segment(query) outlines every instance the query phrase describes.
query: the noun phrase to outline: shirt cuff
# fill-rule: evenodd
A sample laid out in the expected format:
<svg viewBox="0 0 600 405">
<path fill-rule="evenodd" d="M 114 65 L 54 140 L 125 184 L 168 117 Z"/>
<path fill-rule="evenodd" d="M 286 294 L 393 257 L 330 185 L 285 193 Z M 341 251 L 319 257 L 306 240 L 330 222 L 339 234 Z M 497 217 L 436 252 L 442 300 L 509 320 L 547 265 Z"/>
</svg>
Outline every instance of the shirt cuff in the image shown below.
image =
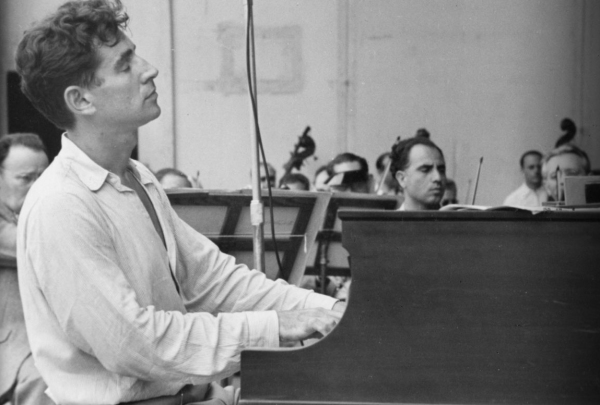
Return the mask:
<svg viewBox="0 0 600 405">
<path fill-rule="evenodd" d="M 319 308 L 332 309 L 335 304 L 338 300 L 334 298 L 328 296 L 313 292 L 311 292 L 307 297 L 304 306 L 305 309 L 310 308 Z"/>
<path fill-rule="evenodd" d="M 256 312 L 245 312 L 247 318 L 249 335 L 248 347 L 279 347 L 279 323 L 277 313 L 274 311 L 258 311 Z"/>
</svg>

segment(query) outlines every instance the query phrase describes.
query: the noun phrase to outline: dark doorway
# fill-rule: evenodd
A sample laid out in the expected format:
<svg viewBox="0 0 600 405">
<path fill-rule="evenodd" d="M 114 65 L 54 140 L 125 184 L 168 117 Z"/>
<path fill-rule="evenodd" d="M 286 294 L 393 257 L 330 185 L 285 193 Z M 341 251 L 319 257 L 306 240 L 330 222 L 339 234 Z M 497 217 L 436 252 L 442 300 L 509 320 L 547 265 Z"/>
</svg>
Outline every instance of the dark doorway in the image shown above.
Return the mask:
<svg viewBox="0 0 600 405">
<path fill-rule="evenodd" d="M 41 138 L 46 147 L 51 162 L 58 153 L 61 146 L 61 135 L 63 131 L 59 129 L 42 115 L 30 102 L 20 90 L 20 77 L 15 71 L 8 71 L 7 76 L 8 122 L 8 129 L 9 133 L 24 132 L 30 132 L 38 134 Z"/>
</svg>

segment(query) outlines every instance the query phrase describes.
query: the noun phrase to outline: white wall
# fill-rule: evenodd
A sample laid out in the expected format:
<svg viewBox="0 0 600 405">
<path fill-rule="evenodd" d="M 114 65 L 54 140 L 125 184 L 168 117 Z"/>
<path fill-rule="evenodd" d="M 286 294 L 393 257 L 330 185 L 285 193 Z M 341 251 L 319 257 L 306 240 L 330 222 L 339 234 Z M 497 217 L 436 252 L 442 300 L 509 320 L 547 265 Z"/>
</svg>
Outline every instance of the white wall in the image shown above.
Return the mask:
<svg viewBox="0 0 600 405">
<path fill-rule="evenodd" d="M 515 0 L 479 1 L 411 1 L 379 0 L 376 8 L 371 1 L 351 1 L 356 30 L 353 45 L 357 49 L 352 83 L 356 86 L 354 103 L 356 108 L 354 131 L 349 134 L 349 149 L 363 152 L 371 162 L 384 150 L 390 147 L 397 136 L 411 137 L 419 127 L 425 127 L 432 133 L 432 139 L 445 151 L 449 175 L 457 181 L 460 198 L 464 200 L 469 180 L 474 182 L 480 157 L 484 157 L 477 202 L 491 205 L 500 204 L 506 195 L 521 182 L 518 167 L 518 160 L 522 152 L 530 149 L 549 150 L 560 135 L 559 122 L 566 115 L 579 124 L 583 123 L 581 65 L 582 64 L 582 1 Z"/>
<path fill-rule="evenodd" d="M 599 8 L 591 2 L 565 0 L 511 1 L 416 1 L 381 0 L 344 2 L 322 1 L 287 2 L 271 0 L 255 3 L 255 29 L 297 26 L 302 28 L 302 61 L 303 87 L 298 93 L 280 94 L 259 93 L 260 120 L 269 160 L 280 170 L 298 134 L 307 124 L 312 126 L 320 161 L 311 161 L 305 171 L 311 175 L 316 167 L 346 149 L 366 156 L 372 165 L 377 155 L 389 148 L 396 136 L 410 137 L 418 127 L 427 127 L 446 153 L 450 175 L 456 179 L 461 189 L 459 195 L 464 200 L 469 180 L 473 183 L 479 158 L 485 157 L 477 202 L 497 205 L 521 180 L 517 160 L 525 149 L 549 150 L 560 134 L 559 121 L 569 115 L 582 127 L 584 135 L 578 142 L 591 149 L 598 137 L 590 127 L 599 97 L 584 84 L 598 62 L 583 58 L 583 46 L 597 46 L 597 28 L 584 38 L 584 20 L 591 28 L 591 14 Z M 243 2 L 198 1 L 174 1 L 173 13 L 175 90 L 176 166 L 192 174 L 200 169 L 205 186 L 236 188 L 248 183 L 249 163 L 249 110 L 247 94 L 228 94 L 217 87 L 225 65 L 219 27 L 221 23 L 244 25 Z M 261 59 L 261 44 L 258 40 L 258 77 L 272 73 L 268 61 Z"/>
<path fill-rule="evenodd" d="M 373 169 L 375 156 L 388 149 L 397 135 L 410 136 L 420 127 L 427 127 L 446 154 L 450 175 L 457 180 L 463 200 L 467 182 L 475 176 L 479 156 L 485 156 L 477 202 L 497 205 L 520 181 L 517 159 L 524 150 L 532 148 L 548 151 L 560 135 L 559 122 L 565 115 L 573 118 L 583 131 L 577 142 L 589 152 L 595 167 L 600 165 L 600 82 L 597 73 L 600 69 L 600 2 L 589 0 L 379 0 L 375 1 L 311 0 L 262 0 L 255 2 L 255 26 L 257 34 L 260 121 L 269 160 L 280 170 L 300 132 L 309 124 L 317 144 L 318 161 L 310 161 L 304 172 L 309 174 L 340 151 L 349 150 L 367 157 Z M 243 0 L 124 0 L 131 17 L 131 32 L 139 53 L 160 69 L 157 85 L 163 114 L 157 121 L 140 129 L 140 159 L 155 169 L 174 165 L 191 174 L 199 170 L 206 188 L 239 188 L 249 183 L 249 96 L 234 91 L 244 84 L 234 83 L 228 75 L 243 71 L 243 38 L 222 38 L 244 24 Z M 12 0 L 0 2 L 2 25 L 2 73 L 14 67 L 12 56 L 23 29 L 62 1 Z M 5 108 L 1 109 L 0 128 L 5 129 Z"/>
<path fill-rule="evenodd" d="M 219 24 L 227 23 L 244 28 L 244 9 L 241 1 L 206 1 L 184 0 L 174 2 L 176 105 L 176 123 L 177 153 L 177 165 L 186 172 L 193 173 L 200 169 L 203 184 L 209 188 L 240 188 L 249 183 L 250 157 L 250 127 L 249 98 L 246 92 L 232 94 L 219 88 L 226 70 L 233 67 L 237 72 L 244 73 L 244 36 L 239 37 L 237 43 L 229 43 L 219 38 Z M 294 143 L 307 125 L 312 126 L 312 134 L 317 143 L 319 162 L 311 161 L 311 167 L 329 160 L 335 151 L 336 107 L 337 38 L 335 20 L 336 2 L 317 0 L 297 2 L 273 1 L 254 2 L 255 26 L 257 50 L 258 107 L 261 130 L 268 160 L 279 170 L 288 157 Z M 299 56 L 300 86 L 288 91 L 284 83 L 274 83 L 269 92 L 265 92 L 266 81 L 279 74 L 292 75 L 290 66 L 281 66 L 287 59 L 285 46 L 263 53 L 261 30 L 291 30 L 300 28 L 300 49 Z M 233 66 L 223 57 L 227 50 L 236 56 Z"/>
</svg>

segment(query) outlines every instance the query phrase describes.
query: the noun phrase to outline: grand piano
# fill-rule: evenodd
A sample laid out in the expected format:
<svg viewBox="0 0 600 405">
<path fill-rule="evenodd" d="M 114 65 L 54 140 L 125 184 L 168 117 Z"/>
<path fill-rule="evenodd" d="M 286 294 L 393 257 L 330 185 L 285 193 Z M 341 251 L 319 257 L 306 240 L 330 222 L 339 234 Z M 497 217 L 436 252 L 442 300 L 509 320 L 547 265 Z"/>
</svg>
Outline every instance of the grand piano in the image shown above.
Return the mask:
<svg viewBox="0 0 600 405">
<path fill-rule="evenodd" d="M 307 347 L 275 350 L 249 350 L 242 353 L 241 380 L 241 404 L 504 404 L 600 404 L 600 212 L 544 212 L 533 215 L 527 212 L 386 212 L 352 211 L 339 213 L 343 223 L 343 245 L 350 253 L 353 282 L 346 312 L 338 326 L 327 336 L 315 344 Z"/>
</svg>

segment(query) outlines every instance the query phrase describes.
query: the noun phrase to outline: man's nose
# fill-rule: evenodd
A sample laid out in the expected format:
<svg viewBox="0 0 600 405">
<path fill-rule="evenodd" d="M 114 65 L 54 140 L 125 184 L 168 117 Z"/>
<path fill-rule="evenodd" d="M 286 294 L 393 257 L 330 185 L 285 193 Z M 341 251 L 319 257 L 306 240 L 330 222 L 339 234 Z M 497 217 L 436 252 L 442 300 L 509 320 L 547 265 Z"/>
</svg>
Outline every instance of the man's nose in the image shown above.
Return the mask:
<svg viewBox="0 0 600 405">
<path fill-rule="evenodd" d="M 149 80 L 152 80 L 157 77 L 159 73 L 158 69 L 142 58 L 143 63 L 144 65 L 143 82 L 145 82 Z"/>
</svg>

